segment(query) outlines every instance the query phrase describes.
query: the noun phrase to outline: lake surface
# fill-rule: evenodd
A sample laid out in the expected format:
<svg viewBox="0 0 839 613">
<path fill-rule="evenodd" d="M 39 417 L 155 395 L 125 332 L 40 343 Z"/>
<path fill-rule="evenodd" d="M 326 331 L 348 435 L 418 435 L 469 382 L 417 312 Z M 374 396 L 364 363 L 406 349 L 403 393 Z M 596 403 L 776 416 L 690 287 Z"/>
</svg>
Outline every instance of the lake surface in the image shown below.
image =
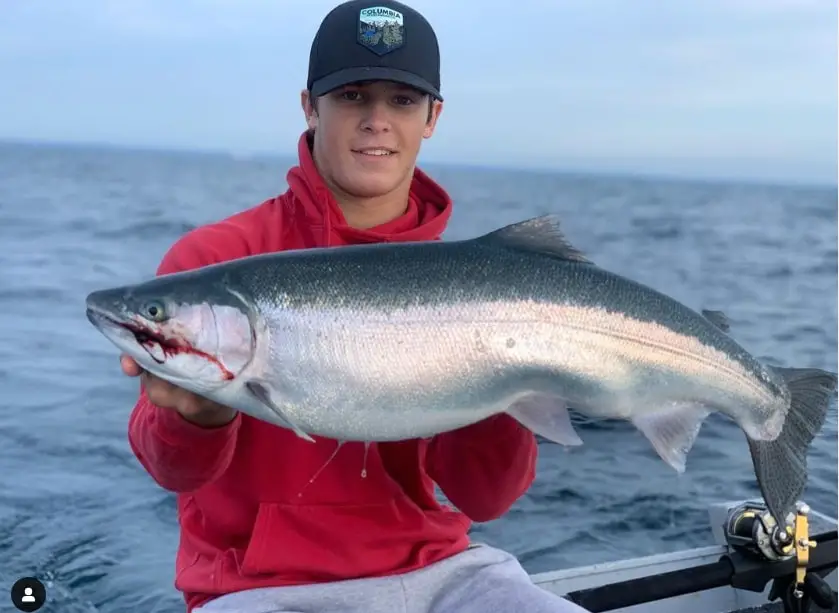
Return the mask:
<svg viewBox="0 0 839 613">
<path fill-rule="evenodd" d="M 120 375 L 116 349 L 91 327 L 84 315 L 83 299 L 89 291 L 151 276 L 165 250 L 187 229 L 227 216 L 285 190 L 288 160 L 244 160 L 211 155 L 0 145 L 0 382 L 0 585 L 9 586 L 18 576 L 34 574 L 50 582 L 50 603 L 40 611 L 54 613 L 133 611 L 176 613 L 185 609 L 172 583 L 178 531 L 174 496 L 159 488 L 140 467 L 126 443 L 127 418 L 136 398 L 137 382 Z M 524 218 L 551 212 L 561 215 L 569 238 L 599 265 L 655 287 L 693 307 L 725 310 L 732 322 L 731 334 L 755 355 L 775 364 L 837 369 L 837 189 L 701 183 L 429 167 L 425 169 L 450 190 L 457 206 L 447 238 L 466 238 Z M 639 433 L 624 423 L 589 425 L 579 431 L 586 445 L 570 452 L 551 444 L 541 444 L 538 477 L 532 488 L 503 519 L 474 527 L 475 538 L 512 550 L 532 572 L 710 544 L 706 504 L 758 494 L 743 434 L 727 420 L 711 418 L 703 428 L 682 476 L 666 466 Z M 833 411 L 810 456 L 811 478 L 805 498 L 815 509 L 837 516 L 837 419 Z"/>
</svg>

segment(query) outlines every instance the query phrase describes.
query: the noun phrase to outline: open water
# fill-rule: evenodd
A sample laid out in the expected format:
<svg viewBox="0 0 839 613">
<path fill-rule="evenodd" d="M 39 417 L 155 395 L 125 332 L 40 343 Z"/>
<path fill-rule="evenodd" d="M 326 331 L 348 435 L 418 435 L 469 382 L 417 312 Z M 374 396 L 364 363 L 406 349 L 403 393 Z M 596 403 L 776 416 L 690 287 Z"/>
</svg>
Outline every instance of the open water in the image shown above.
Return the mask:
<svg viewBox="0 0 839 613">
<path fill-rule="evenodd" d="M 90 290 L 150 277 L 164 251 L 186 230 L 253 205 L 284 190 L 288 160 L 242 160 L 224 156 L 8 145 L 0 147 L 0 506 L 0 586 L 5 592 L 17 576 L 34 574 L 49 582 L 50 601 L 42 613 L 118 612 L 173 613 L 184 610 L 180 596 L 172 587 L 177 528 L 174 498 L 145 475 L 127 446 L 126 427 L 138 383 L 119 374 L 116 350 L 87 323 L 82 302 Z M 457 209 L 447 238 L 466 238 L 527 217 L 550 212 L 561 214 L 569 237 L 601 266 L 651 285 L 694 307 L 725 310 L 732 320 L 732 334 L 756 355 L 776 364 L 837 369 L 837 188 L 722 184 L 426 167 L 454 196 Z M 626 424 L 602 424 L 581 429 L 586 445 L 569 453 L 551 443 L 541 445 L 537 482 L 504 518 L 474 527 L 475 537 L 516 553 L 531 573 L 709 544 L 706 504 L 758 494 L 743 436 L 729 421 L 712 418 L 704 427 L 681 477 L 659 460 L 643 437 Z M 805 498 L 814 508 L 837 516 L 837 423 L 834 411 L 810 456 L 811 478 Z"/>
</svg>

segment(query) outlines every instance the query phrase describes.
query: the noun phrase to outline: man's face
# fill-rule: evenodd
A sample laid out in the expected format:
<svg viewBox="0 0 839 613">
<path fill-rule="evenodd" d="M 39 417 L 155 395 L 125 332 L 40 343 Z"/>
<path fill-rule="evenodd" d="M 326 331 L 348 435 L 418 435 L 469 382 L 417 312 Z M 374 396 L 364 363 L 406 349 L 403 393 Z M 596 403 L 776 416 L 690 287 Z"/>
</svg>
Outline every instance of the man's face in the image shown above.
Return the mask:
<svg viewBox="0 0 839 613">
<path fill-rule="evenodd" d="M 302 100 L 309 127 L 315 129 L 314 144 L 314 157 L 326 182 L 332 189 L 355 198 L 371 198 L 384 196 L 410 183 L 422 139 L 431 137 L 443 104 L 435 100 L 429 110 L 429 98 L 414 88 L 386 81 L 375 81 L 341 87 L 318 98 L 314 106 L 304 90 Z"/>
</svg>

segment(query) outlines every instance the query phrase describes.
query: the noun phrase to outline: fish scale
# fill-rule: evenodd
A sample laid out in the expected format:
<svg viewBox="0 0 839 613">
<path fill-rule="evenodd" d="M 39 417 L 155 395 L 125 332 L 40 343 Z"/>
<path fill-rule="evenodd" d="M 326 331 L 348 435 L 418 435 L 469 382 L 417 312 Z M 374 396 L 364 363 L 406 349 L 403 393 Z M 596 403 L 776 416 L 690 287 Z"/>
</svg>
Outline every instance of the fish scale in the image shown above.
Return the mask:
<svg viewBox="0 0 839 613">
<path fill-rule="evenodd" d="M 730 417 L 745 433 L 759 485 L 775 518 L 785 517 L 806 484 L 806 454 L 823 421 L 836 389 L 836 374 L 821 370 L 771 367 L 757 360 L 728 334 L 725 315 L 718 311 L 697 312 L 656 290 L 596 266 L 564 237 L 555 218 L 547 216 L 516 223 L 475 239 L 298 250 L 259 255 L 156 278 L 141 284 L 101 290 L 87 296 L 88 318 L 103 334 L 150 372 L 201 395 L 278 426 L 291 429 L 306 440 L 322 436 L 344 441 L 386 441 L 435 436 L 505 412 L 544 438 L 566 445 L 582 444 L 569 418 L 568 408 L 596 417 L 629 420 L 647 437 L 662 459 L 681 472 L 704 419 L 714 411 Z M 138 326 L 145 326 L 160 343 L 193 350 L 155 351 L 137 340 Z M 217 370 L 205 368 L 209 355 L 234 376 L 222 381 Z"/>
<path fill-rule="evenodd" d="M 551 304 L 564 300 L 573 305 L 600 308 L 640 321 L 653 322 L 717 348 L 758 377 L 770 379 L 770 372 L 729 336 L 721 334 L 711 322 L 666 295 L 595 266 L 580 267 L 578 262 L 554 259 L 540 266 L 534 266 L 533 254 L 498 245 L 477 245 L 467 241 L 447 245 L 444 250 L 435 249 L 437 244 L 415 243 L 398 246 L 395 250 L 389 245 L 366 245 L 362 247 L 342 247 L 342 258 L 325 266 L 317 254 L 331 260 L 331 249 L 302 250 L 293 257 L 277 261 L 269 254 L 254 257 L 267 259 L 263 267 L 247 261 L 240 267 L 229 263 L 230 286 L 249 288 L 267 304 L 279 308 L 344 306 L 356 301 L 367 311 L 392 310 L 408 306 L 480 302 L 488 300 L 533 300 Z"/>
</svg>

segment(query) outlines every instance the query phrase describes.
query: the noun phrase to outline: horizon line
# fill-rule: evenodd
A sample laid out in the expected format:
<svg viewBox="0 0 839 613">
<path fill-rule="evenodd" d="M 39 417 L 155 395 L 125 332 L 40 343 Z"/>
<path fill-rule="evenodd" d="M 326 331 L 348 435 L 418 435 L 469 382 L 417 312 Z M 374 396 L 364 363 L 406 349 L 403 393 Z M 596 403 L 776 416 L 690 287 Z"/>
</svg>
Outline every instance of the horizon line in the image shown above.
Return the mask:
<svg viewBox="0 0 839 613">
<path fill-rule="evenodd" d="M 510 164 L 444 161 L 420 161 L 416 167 L 433 167 L 469 170 L 519 172 L 542 175 L 559 175 L 571 177 L 601 179 L 608 178 L 641 181 L 659 181 L 700 184 L 733 185 L 807 189 L 839 189 L 839 175 L 834 182 L 802 179 L 784 179 L 772 180 L 756 177 L 724 175 L 691 175 L 672 172 L 610 169 L 606 164 L 600 169 L 542 164 Z M 114 142 L 5 137 L 0 136 L 0 146 L 49 147 L 69 149 L 94 149 L 132 153 L 147 153 L 222 157 L 240 161 L 279 160 L 297 162 L 296 152 L 283 152 L 279 150 L 241 150 L 217 148 L 170 145 L 131 144 Z"/>
</svg>

